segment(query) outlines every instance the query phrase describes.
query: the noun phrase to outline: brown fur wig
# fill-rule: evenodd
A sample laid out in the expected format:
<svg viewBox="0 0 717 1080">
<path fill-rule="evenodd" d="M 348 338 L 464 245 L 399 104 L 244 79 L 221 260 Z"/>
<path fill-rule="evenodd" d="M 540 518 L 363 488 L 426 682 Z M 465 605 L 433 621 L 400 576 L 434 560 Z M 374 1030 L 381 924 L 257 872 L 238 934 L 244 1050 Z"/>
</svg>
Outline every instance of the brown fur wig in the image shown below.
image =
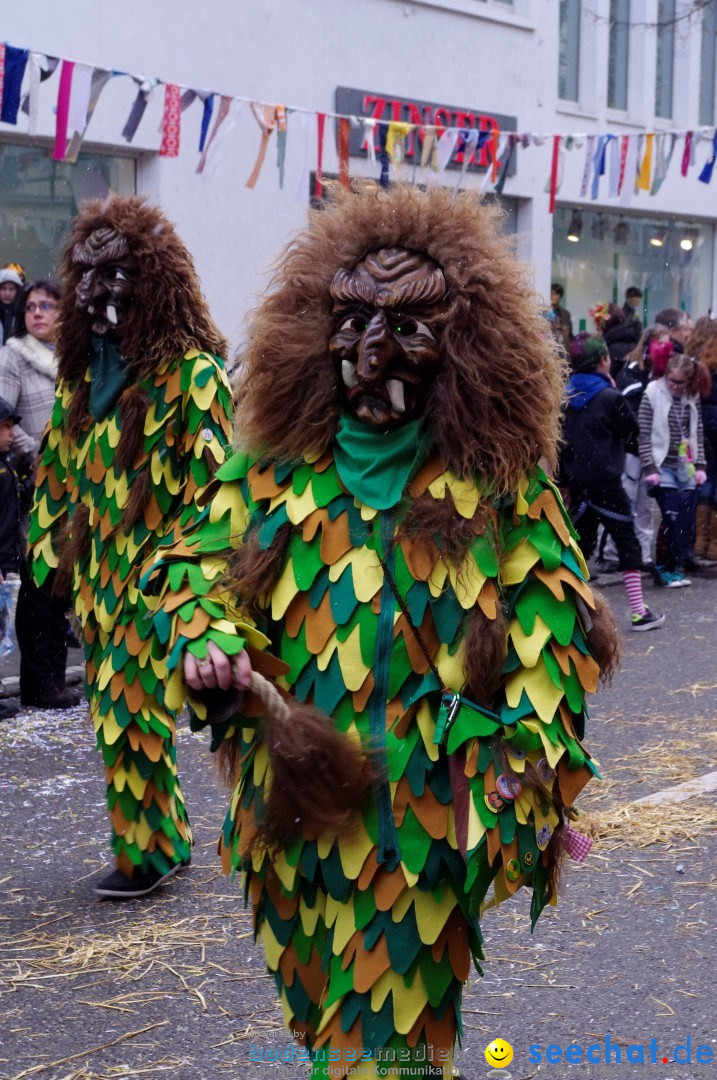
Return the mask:
<svg viewBox="0 0 717 1080">
<path fill-rule="evenodd" d="M 88 314 L 76 308 L 76 289 L 85 268 L 74 264 L 72 253 L 76 244 L 83 244 L 96 229 L 111 227 L 125 238 L 139 269 L 134 297 L 123 330 L 122 349 L 135 379 L 148 377 L 167 359 L 180 356 L 192 348 L 203 349 L 226 356 L 226 343 L 213 321 L 202 293 L 191 256 L 172 225 L 159 209 L 148 204 L 143 197 L 113 195 L 108 199 L 86 201 L 75 221 L 60 264 L 64 285 L 64 295 L 60 305 L 57 346 L 59 377 L 78 384 L 76 415 L 71 418 L 69 426 L 75 428 L 87 416 L 88 386 L 82 381 L 88 365 L 92 332 Z"/>
<path fill-rule="evenodd" d="M 310 451 L 322 453 L 332 442 L 340 410 L 340 387 L 327 349 L 332 323 L 331 281 L 339 268 L 352 269 L 369 251 L 398 246 L 428 255 L 442 267 L 453 307 L 440 336 L 444 366 L 431 391 L 427 410 L 435 447 L 449 467 L 461 476 L 483 475 L 493 482 L 498 494 L 513 488 L 520 474 L 540 460 L 555 462 L 565 370 L 532 295 L 525 269 L 518 263 L 499 227 L 500 210 L 480 203 L 474 193 L 455 193 L 437 186 L 425 192 L 404 184 L 385 189 L 367 185 L 356 193 L 337 190 L 326 210 L 311 212 L 308 228 L 295 237 L 277 262 L 271 292 L 255 312 L 250 326 L 240 385 L 237 430 L 245 447 L 277 459 L 299 458 Z"/>
</svg>

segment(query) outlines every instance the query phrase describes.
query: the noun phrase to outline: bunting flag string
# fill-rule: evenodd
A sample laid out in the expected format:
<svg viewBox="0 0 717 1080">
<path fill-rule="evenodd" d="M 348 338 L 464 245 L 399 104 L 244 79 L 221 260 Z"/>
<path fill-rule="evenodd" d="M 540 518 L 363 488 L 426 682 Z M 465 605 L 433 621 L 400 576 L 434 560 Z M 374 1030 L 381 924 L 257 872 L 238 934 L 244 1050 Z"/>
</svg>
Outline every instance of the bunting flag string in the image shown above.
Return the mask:
<svg viewBox="0 0 717 1080">
<path fill-rule="evenodd" d="M 553 144 L 549 196 L 549 213 L 553 214 L 555 209 L 558 174 L 560 158 L 561 142 L 561 137 L 556 135 L 553 138 Z"/>
<path fill-rule="evenodd" d="M 317 163 L 315 187 L 314 194 L 316 198 L 321 198 L 322 193 L 323 154 L 326 113 L 320 112 L 316 112 L 317 128 Z"/>
<path fill-rule="evenodd" d="M 111 77 L 111 73 L 101 69 L 92 70 L 87 104 L 84 114 L 83 127 L 75 129 L 64 159 L 72 164 L 76 162 L 86 131 L 102 92 Z"/>
<path fill-rule="evenodd" d="M 139 84 L 138 92 L 125 125 L 122 131 L 122 137 L 128 142 L 132 141 L 146 110 L 152 90 L 157 85 L 156 81 L 142 78 L 134 80 Z"/>
<path fill-rule="evenodd" d="M 20 103 L 21 87 L 29 56 L 29 50 L 19 49 L 5 44 L 3 60 L 3 80 L 0 113 L 0 120 L 10 124 L 16 124 Z"/>
<path fill-rule="evenodd" d="M 231 103 L 233 99 L 229 96 L 221 96 L 220 103 L 216 118 L 210 135 L 203 150 L 196 172 L 200 174 L 204 172 L 210 149 L 218 133 L 228 114 Z"/>
<path fill-rule="evenodd" d="M 339 164 L 339 181 L 345 188 L 350 189 L 351 183 L 350 179 L 349 164 L 350 122 L 347 117 L 341 117 L 338 123 L 337 149 Z"/>
<path fill-rule="evenodd" d="M 164 86 L 159 156 L 178 157 L 182 114 L 197 100 L 202 103 L 197 172 L 204 173 L 210 147 L 215 163 L 219 129 L 224 144 L 243 105 L 250 104 L 261 129 L 260 152 L 246 186 L 255 187 L 272 133 L 276 130 L 278 185 L 284 187 L 289 115 L 300 116 L 302 159 L 298 192 L 305 193 L 313 140 L 311 117 L 316 123 L 316 177 L 314 195 L 322 196 L 326 118 L 336 120 L 336 153 L 340 183 L 350 185 L 351 126 L 363 130 L 362 150 L 371 165 L 380 165 L 380 182 L 388 185 L 392 171 L 407 159 L 410 138 L 414 181 L 433 183 L 449 166 L 457 170 L 456 189 L 461 189 L 469 169 L 481 169 L 480 191 L 503 192 L 508 176 L 514 174 L 517 149 L 550 145 L 549 175 L 545 187 L 550 213 L 554 212 L 568 154 L 586 146 L 579 198 L 599 199 L 601 178 L 608 173 L 608 197 L 627 207 L 642 191 L 653 197 L 661 190 L 677 155 L 682 178 L 697 164 L 699 143 L 709 144 L 709 158 L 699 152 L 703 163 L 697 179 L 708 185 L 713 179 L 717 155 L 717 132 L 714 127 L 635 133 L 594 132 L 578 134 L 518 132 L 435 125 L 316 111 L 292 105 L 280 106 L 121 71 L 108 71 L 77 59 L 53 57 L 0 42 L 0 120 L 16 126 L 20 110 L 28 116 L 28 132 L 37 134 L 40 87 L 59 67 L 53 159 L 74 163 L 104 87 L 114 75 L 134 79 L 138 92 L 120 135 L 129 143 L 135 136 L 155 87 Z"/>
<path fill-rule="evenodd" d="M 712 155 L 709 161 L 704 166 L 700 174 L 698 179 L 705 184 L 709 184 L 711 180 L 717 156 L 717 131 L 713 137 L 713 144 Z"/>
<path fill-rule="evenodd" d="M 4 43 L 0 43 L 0 103 L 1 105 L 4 95 L 5 64 L 6 48 Z"/>
<path fill-rule="evenodd" d="M 159 157 L 177 157 L 179 153 L 181 126 L 181 88 L 176 84 L 167 83 L 165 87 L 164 111 L 162 122 L 162 140 L 159 152 Z"/>
<path fill-rule="evenodd" d="M 200 155 L 204 150 L 213 111 L 214 101 L 216 94 L 210 93 L 205 97 L 203 105 L 203 110 L 200 133 L 199 149 Z"/>
<path fill-rule="evenodd" d="M 67 133 L 74 61 L 63 60 L 61 69 L 56 114 L 56 132 L 53 156 L 55 160 L 64 160 L 67 149 Z"/>
</svg>

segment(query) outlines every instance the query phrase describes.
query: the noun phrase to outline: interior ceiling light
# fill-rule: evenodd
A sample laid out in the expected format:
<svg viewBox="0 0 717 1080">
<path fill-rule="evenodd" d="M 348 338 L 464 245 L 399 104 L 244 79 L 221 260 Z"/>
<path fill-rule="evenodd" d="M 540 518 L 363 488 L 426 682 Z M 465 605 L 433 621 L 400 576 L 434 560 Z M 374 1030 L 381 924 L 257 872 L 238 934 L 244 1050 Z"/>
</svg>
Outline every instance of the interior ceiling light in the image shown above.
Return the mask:
<svg viewBox="0 0 717 1080">
<path fill-rule="evenodd" d="M 614 242 L 617 244 L 625 244 L 629 237 L 630 229 L 629 222 L 621 220 L 615 225 L 614 236 Z"/>
<path fill-rule="evenodd" d="M 666 241 L 667 231 L 665 228 L 657 228 L 650 237 L 649 242 L 652 246 L 658 247 L 662 247 Z"/>
<path fill-rule="evenodd" d="M 594 239 L 602 241 L 606 236 L 608 225 L 606 217 L 603 215 L 598 215 L 591 227 L 591 234 Z"/>
<path fill-rule="evenodd" d="M 691 251 L 697 242 L 699 235 L 699 231 L 696 229 L 686 229 L 680 241 L 680 248 L 685 251 Z"/>
<path fill-rule="evenodd" d="M 572 215 L 567 234 L 567 239 L 572 242 L 578 242 L 580 239 L 583 224 L 581 215 L 578 211 L 574 211 Z"/>
</svg>

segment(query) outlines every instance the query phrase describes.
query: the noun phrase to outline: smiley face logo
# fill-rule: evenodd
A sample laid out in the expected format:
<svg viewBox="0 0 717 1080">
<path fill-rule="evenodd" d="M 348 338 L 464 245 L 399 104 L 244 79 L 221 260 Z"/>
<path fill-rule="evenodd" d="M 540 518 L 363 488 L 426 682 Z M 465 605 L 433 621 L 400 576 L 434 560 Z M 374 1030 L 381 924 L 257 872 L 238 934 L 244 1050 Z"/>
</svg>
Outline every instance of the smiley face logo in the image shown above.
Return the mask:
<svg viewBox="0 0 717 1080">
<path fill-rule="evenodd" d="M 485 1049 L 485 1057 L 488 1064 L 495 1068 L 501 1068 L 510 1064 L 513 1058 L 513 1050 L 511 1045 L 503 1039 L 497 1038 L 492 1041 Z"/>
</svg>

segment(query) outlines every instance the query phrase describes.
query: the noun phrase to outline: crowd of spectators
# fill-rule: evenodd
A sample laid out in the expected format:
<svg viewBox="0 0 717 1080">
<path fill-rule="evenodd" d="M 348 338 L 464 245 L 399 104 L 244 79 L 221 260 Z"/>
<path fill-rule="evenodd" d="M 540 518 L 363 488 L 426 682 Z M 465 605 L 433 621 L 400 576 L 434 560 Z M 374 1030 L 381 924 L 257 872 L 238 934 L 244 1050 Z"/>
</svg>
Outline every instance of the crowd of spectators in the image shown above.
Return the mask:
<svg viewBox="0 0 717 1080">
<path fill-rule="evenodd" d="M 565 407 L 560 479 L 585 556 L 590 558 L 599 546 L 598 568 L 621 571 L 630 608 L 632 630 L 657 629 L 665 619 L 645 606 L 640 573 L 651 572 L 656 586 L 670 588 L 689 587 L 692 575 L 717 559 L 717 322 L 705 316 L 693 326 L 689 313 L 670 307 L 656 314 L 653 325 L 644 330 L 638 313 L 643 293 L 635 286 L 627 290 L 624 306 L 600 305 L 595 310 L 596 331 L 572 334 L 572 319 L 562 304 L 563 289 L 556 282 L 551 289 L 551 326 L 557 342 L 564 348 L 571 370 Z M 660 526 L 656 529 L 655 504 L 659 509 Z"/>
</svg>

